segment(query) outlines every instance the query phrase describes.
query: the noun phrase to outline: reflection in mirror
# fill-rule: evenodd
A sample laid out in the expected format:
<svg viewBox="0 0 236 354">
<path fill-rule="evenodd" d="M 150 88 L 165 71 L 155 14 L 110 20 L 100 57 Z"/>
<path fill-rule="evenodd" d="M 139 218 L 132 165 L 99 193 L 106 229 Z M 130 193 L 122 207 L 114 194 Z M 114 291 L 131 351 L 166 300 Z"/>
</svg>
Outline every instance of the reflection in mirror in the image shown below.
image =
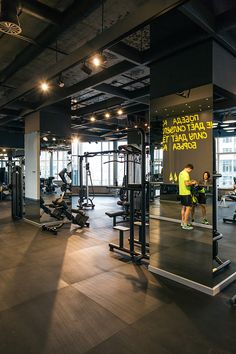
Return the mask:
<svg viewBox="0 0 236 354">
<path fill-rule="evenodd" d="M 55 223 L 55 225 L 69 221 L 68 217 L 71 209 L 71 177 L 72 173 L 71 166 L 71 144 L 70 139 L 61 138 L 47 134 L 43 134 L 41 137 L 40 170 L 40 223 L 47 224 L 47 225 Z"/>
<path fill-rule="evenodd" d="M 151 219 L 151 242 L 152 246 L 151 265 L 157 268 L 206 285 L 211 285 L 212 234 L 212 108 L 213 104 L 212 85 L 205 85 L 193 89 L 151 100 L 151 143 L 153 151 L 152 156 L 152 179 L 153 201 L 150 209 Z"/>
<path fill-rule="evenodd" d="M 213 124 L 215 148 L 215 170 L 218 175 L 215 186 L 216 190 L 215 227 L 220 238 L 217 242 L 216 247 L 213 247 L 213 269 L 214 273 L 219 273 L 217 277 L 226 277 L 236 270 L 236 261 L 235 256 L 236 246 L 235 239 L 236 209 L 235 205 L 236 197 L 236 136 L 235 132 L 236 128 L 236 111 L 234 101 L 231 93 L 215 85 L 214 90 L 214 96 L 218 98 L 214 106 L 214 122 Z"/>
</svg>

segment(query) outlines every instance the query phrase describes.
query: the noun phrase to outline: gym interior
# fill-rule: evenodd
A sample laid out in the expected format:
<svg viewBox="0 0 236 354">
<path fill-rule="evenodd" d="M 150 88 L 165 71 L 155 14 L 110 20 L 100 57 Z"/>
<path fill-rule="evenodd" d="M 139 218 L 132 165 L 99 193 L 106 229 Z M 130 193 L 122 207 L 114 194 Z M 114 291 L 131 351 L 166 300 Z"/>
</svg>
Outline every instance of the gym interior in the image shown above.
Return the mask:
<svg viewBox="0 0 236 354">
<path fill-rule="evenodd" d="M 236 82 L 236 5 L 234 0 L 127 0 L 36 0 L 0 0 L 0 223 L 0 352 L 6 354 L 47 354 L 196 353 L 235 354 L 236 284 Z"/>
</svg>

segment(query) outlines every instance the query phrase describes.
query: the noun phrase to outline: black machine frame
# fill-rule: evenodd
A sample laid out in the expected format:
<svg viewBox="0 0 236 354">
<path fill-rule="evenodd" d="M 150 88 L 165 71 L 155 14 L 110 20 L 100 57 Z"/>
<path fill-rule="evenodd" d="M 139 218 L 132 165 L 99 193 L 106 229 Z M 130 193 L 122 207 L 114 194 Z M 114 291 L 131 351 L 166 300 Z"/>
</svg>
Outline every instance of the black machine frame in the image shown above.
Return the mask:
<svg viewBox="0 0 236 354">
<path fill-rule="evenodd" d="M 216 275 L 222 270 L 229 266 L 231 262 L 230 260 L 222 260 L 218 254 L 218 241 L 222 239 L 223 238 L 223 234 L 218 231 L 218 194 L 217 179 L 221 177 L 221 174 L 217 173 L 216 168 L 216 141 L 214 136 L 213 138 L 213 191 L 213 199 L 212 203 L 213 213 L 213 218 L 212 222 L 213 226 L 213 243 L 212 248 L 213 260 L 217 265 L 218 266 L 213 267 L 212 271 L 213 275 Z"/>
<path fill-rule="evenodd" d="M 122 238 L 118 244 L 109 243 L 109 247 L 111 251 L 116 250 L 127 253 L 128 253 L 133 261 L 138 262 L 144 259 L 149 259 L 147 252 L 148 245 L 146 241 L 146 207 L 147 205 L 146 200 L 147 200 L 146 196 L 148 192 L 148 182 L 146 182 L 146 149 L 145 134 L 145 130 L 141 128 L 137 128 L 133 129 L 128 129 L 130 130 L 136 131 L 140 134 L 141 138 L 141 149 L 139 153 L 141 156 L 141 184 L 132 184 L 128 183 L 127 189 L 130 193 L 130 210 L 129 227 L 130 231 L 129 244 L 129 248 L 124 247 Z M 134 238 L 134 191 L 141 191 L 141 220 L 139 238 L 138 243 L 141 247 L 141 252 L 136 252 L 134 248 L 137 242 Z M 138 150 L 136 151 L 138 154 Z"/>
</svg>

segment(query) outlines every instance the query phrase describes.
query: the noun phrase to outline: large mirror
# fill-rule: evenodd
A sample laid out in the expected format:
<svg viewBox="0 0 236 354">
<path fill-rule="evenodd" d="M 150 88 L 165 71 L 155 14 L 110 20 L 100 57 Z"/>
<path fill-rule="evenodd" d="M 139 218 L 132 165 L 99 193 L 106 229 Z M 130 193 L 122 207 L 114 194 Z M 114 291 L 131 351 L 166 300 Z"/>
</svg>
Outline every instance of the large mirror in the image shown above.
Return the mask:
<svg viewBox="0 0 236 354">
<path fill-rule="evenodd" d="M 61 138 L 50 134 L 42 134 L 41 139 L 40 164 L 40 223 L 47 224 L 57 224 L 64 220 L 68 219 L 67 214 L 71 212 L 71 198 L 72 182 L 71 178 L 72 174 L 71 151 L 71 144 L 70 139 Z"/>
<path fill-rule="evenodd" d="M 213 90 L 212 85 L 206 85 L 151 100 L 151 130 L 150 135 L 152 150 L 152 189 L 155 190 L 150 209 L 151 218 L 150 222 L 151 258 L 151 266 L 205 285 L 211 285 L 212 233 L 212 175 L 213 171 L 212 146 L 212 124 Z"/>
<path fill-rule="evenodd" d="M 218 239 L 213 250 L 213 275 L 217 275 L 217 277 L 214 276 L 214 282 L 219 281 L 231 275 L 236 270 L 235 243 L 236 207 L 236 133 L 236 117 L 235 100 L 232 93 L 215 85 L 214 90 L 214 96 L 217 98 L 214 105 L 214 124 L 214 165 L 217 176 L 215 183 L 216 194 L 215 199 L 214 220 L 215 218 L 214 227 Z"/>
</svg>

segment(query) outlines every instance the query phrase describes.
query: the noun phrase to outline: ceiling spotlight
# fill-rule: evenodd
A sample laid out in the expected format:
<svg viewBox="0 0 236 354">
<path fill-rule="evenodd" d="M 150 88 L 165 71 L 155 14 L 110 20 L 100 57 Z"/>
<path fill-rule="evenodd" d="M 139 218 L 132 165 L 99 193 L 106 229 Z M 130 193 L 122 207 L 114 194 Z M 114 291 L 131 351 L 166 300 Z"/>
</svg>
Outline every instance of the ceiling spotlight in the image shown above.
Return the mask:
<svg viewBox="0 0 236 354">
<path fill-rule="evenodd" d="M 48 140 L 49 139 L 45 136 L 44 135 L 43 139 L 46 143 Z"/>
<path fill-rule="evenodd" d="M 96 120 L 95 116 L 91 116 L 90 119 L 91 122 L 97 121 Z"/>
<path fill-rule="evenodd" d="M 119 109 L 118 109 L 117 113 L 118 115 L 122 115 L 123 114 L 123 110 L 121 108 Z"/>
<path fill-rule="evenodd" d="M 60 88 L 63 88 L 65 85 L 66 84 L 62 81 L 59 81 L 58 84 Z"/>
<path fill-rule="evenodd" d="M 19 35 L 22 31 L 21 27 L 20 26 L 18 15 L 19 6 L 18 5 L 18 1 L 16 0 L 2 0 L 1 3 L 0 27 L 0 31 L 11 35 Z"/>
<path fill-rule="evenodd" d="M 128 127 L 126 127 L 125 130 L 128 130 Z"/>
<path fill-rule="evenodd" d="M 73 136 L 73 143 L 76 144 L 79 142 L 79 138 L 75 136 L 74 138 Z"/>
<path fill-rule="evenodd" d="M 58 86 L 61 88 L 63 88 L 65 85 L 64 80 L 63 82 L 62 78 L 59 78 L 58 82 Z"/>
<path fill-rule="evenodd" d="M 139 127 L 137 126 L 136 124 L 134 127 L 135 129 Z"/>
<path fill-rule="evenodd" d="M 148 125 L 148 123 L 145 123 L 144 126 L 147 127 Z"/>
<path fill-rule="evenodd" d="M 49 84 L 48 83 L 44 81 L 45 82 L 42 82 L 40 86 L 42 91 L 45 92 L 47 92 L 49 89 Z"/>
<path fill-rule="evenodd" d="M 6 152 L 6 149 L 4 147 L 3 152 Z"/>
<path fill-rule="evenodd" d="M 110 113 L 108 112 L 105 113 L 105 118 L 110 118 Z"/>
<path fill-rule="evenodd" d="M 98 67 L 105 63 L 106 59 L 104 55 L 102 54 L 98 54 L 94 55 L 91 59 L 91 63 L 96 67 Z"/>
<path fill-rule="evenodd" d="M 92 70 L 88 65 L 87 66 L 85 62 L 81 67 L 81 69 L 85 74 L 90 75 L 91 75 L 92 71 Z"/>
<path fill-rule="evenodd" d="M 59 87 L 62 88 L 65 86 L 64 80 L 63 79 L 62 74 L 61 72 L 58 78 L 58 82 L 57 82 Z"/>
<path fill-rule="evenodd" d="M 230 123 L 228 124 L 232 123 L 236 123 L 236 121 L 235 116 L 231 113 L 233 112 L 228 112 L 224 114 L 222 121 L 222 123 Z"/>
<path fill-rule="evenodd" d="M 116 131 L 119 132 L 119 128 L 116 128 Z"/>
<path fill-rule="evenodd" d="M 92 62 L 95 67 L 99 67 L 101 65 L 101 61 L 99 57 L 95 56 L 92 60 Z"/>
<path fill-rule="evenodd" d="M 51 139 L 54 141 L 56 141 L 56 138 L 54 137 Z"/>
</svg>

